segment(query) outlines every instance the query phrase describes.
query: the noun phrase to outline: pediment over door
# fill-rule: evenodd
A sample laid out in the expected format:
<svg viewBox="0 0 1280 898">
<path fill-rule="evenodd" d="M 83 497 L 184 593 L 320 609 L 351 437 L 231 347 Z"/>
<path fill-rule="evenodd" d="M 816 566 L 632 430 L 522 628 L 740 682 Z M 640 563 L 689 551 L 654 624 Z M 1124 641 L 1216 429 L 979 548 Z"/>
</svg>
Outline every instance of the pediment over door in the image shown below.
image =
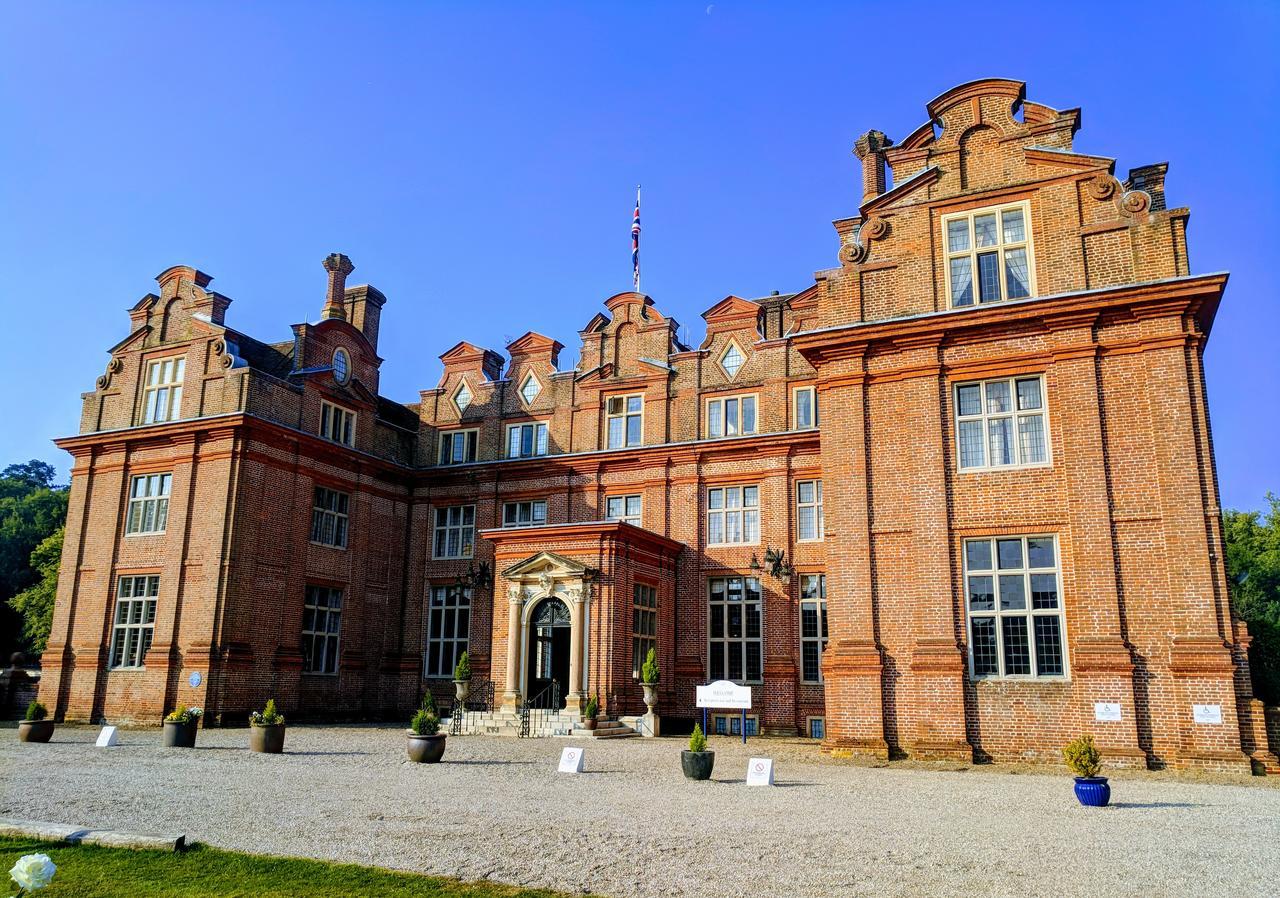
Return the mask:
<svg viewBox="0 0 1280 898">
<path fill-rule="evenodd" d="M 544 573 L 554 579 L 581 579 L 594 573 L 593 569 L 582 563 L 558 554 L 544 551 L 535 554 L 505 569 L 501 575 L 507 580 L 521 580 L 540 579 Z"/>
</svg>

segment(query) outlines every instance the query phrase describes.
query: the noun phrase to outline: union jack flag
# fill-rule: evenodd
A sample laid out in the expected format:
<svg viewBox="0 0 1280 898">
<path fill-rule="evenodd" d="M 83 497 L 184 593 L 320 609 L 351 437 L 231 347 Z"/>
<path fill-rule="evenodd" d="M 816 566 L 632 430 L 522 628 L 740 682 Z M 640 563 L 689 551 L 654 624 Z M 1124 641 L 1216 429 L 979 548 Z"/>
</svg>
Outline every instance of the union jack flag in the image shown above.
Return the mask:
<svg viewBox="0 0 1280 898">
<path fill-rule="evenodd" d="M 641 228 L 640 221 L 640 187 L 638 186 L 633 222 L 631 228 L 632 242 L 633 276 L 634 289 L 638 292 L 640 283 L 639 244 Z"/>
</svg>

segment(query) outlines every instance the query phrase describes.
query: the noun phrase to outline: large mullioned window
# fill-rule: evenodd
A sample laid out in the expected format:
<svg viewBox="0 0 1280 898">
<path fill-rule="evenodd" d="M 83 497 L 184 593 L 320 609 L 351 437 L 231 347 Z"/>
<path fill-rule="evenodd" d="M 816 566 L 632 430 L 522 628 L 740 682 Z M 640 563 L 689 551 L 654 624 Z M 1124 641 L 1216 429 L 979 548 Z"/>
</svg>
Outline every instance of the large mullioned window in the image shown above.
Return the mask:
<svg viewBox="0 0 1280 898">
<path fill-rule="evenodd" d="M 131 575 L 118 578 L 116 607 L 109 664 L 110 668 L 139 668 L 143 666 L 145 657 L 153 638 L 159 580 L 159 575 Z"/>
<path fill-rule="evenodd" d="M 310 537 L 310 542 L 339 548 L 346 548 L 347 544 L 349 495 L 325 487 L 317 486 L 314 490 L 312 523 Z"/>
<path fill-rule="evenodd" d="M 134 476 L 131 480 L 125 531 L 126 535 L 156 534 L 165 532 L 166 527 L 172 477 L 170 473 L 159 473 Z"/>
<path fill-rule="evenodd" d="M 828 638 L 826 588 L 825 574 L 804 574 L 801 578 L 800 626 L 801 644 L 802 681 L 808 683 L 822 683 L 821 656 L 826 647 Z"/>
<path fill-rule="evenodd" d="M 1065 639 L 1056 538 L 1047 536 L 1013 536 L 964 540 L 964 562 L 971 670 L 974 677 L 1062 677 L 1066 675 Z"/>
<path fill-rule="evenodd" d="M 431 586 L 428 614 L 427 646 L 424 670 L 426 677 L 451 677 L 458 659 L 468 646 L 471 594 L 470 588 L 453 585 Z"/>
<path fill-rule="evenodd" d="M 1031 376 L 963 383 L 955 385 L 956 437 L 960 470 L 971 470 L 1042 465 L 1049 461 L 1049 450 L 1045 417 L 1046 409 L 1043 377 Z"/>
<path fill-rule="evenodd" d="M 759 542 L 759 488 L 755 485 L 708 488 L 707 533 L 708 546 L 739 544 L 755 544 Z"/>
<path fill-rule="evenodd" d="M 302 643 L 304 673 L 334 675 L 338 673 L 341 620 L 343 593 L 341 589 L 309 584 L 306 588 L 303 612 Z"/>
<path fill-rule="evenodd" d="M 706 404 L 707 420 L 707 433 L 710 438 L 716 438 L 754 434 L 757 428 L 755 395 L 743 395 L 708 399 Z"/>
<path fill-rule="evenodd" d="M 796 482 L 796 507 L 797 541 L 821 541 L 824 537 L 823 495 L 821 480 L 804 480 Z"/>
<path fill-rule="evenodd" d="M 1007 206 L 987 208 L 943 217 L 942 222 L 946 259 L 948 292 L 953 308 L 1029 297 L 1033 292 L 1028 204 L 1024 202 Z"/>
<path fill-rule="evenodd" d="M 322 437 L 344 445 L 350 446 L 354 445 L 355 412 L 349 410 L 328 402 L 321 401 L 321 415 L 319 432 Z"/>
<path fill-rule="evenodd" d="M 181 357 L 173 357 L 149 362 L 147 366 L 143 402 L 143 423 L 160 423 L 180 418 L 185 366 L 185 359 Z"/>
<path fill-rule="evenodd" d="M 438 464 L 442 465 L 459 464 L 473 462 L 477 459 L 478 431 L 473 429 L 449 431 L 441 434 L 438 458 Z"/>
<path fill-rule="evenodd" d="M 437 559 L 460 558 L 472 558 L 474 543 L 475 505 L 440 507 L 435 509 L 435 522 L 433 548 L 433 557 Z"/>
<path fill-rule="evenodd" d="M 709 579 L 709 657 L 708 674 L 710 680 L 729 680 L 748 683 L 762 683 L 762 608 L 760 583 L 757 578 L 733 576 Z"/>
<path fill-rule="evenodd" d="M 606 520 L 615 521 L 622 521 L 638 527 L 642 525 L 642 495 L 636 495 L 616 496 L 606 497 Z"/>
<path fill-rule="evenodd" d="M 644 400 L 642 395 L 610 396 L 606 401 L 607 448 L 612 449 L 640 446 L 643 442 L 643 410 Z"/>
<path fill-rule="evenodd" d="M 547 424 L 543 422 L 531 422 L 531 423 L 512 425 L 507 428 L 507 457 L 514 458 L 548 455 L 548 441 Z"/>
<path fill-rule="evenodd" d="M 503 528 L 541 526 L 547 523 L 547 503 L 545 499 L 503 503 Z"/>
<path fill-rule="evenodd" d="M 641 677 L 641 669 L 650 648 L 656 649 L 657 609 L 657 588 L 647 584 L 635 583 L 633 594 L 633 628 L 632 632 L 633 654 L 633 677 L 637 678 Z"/>
</svg>

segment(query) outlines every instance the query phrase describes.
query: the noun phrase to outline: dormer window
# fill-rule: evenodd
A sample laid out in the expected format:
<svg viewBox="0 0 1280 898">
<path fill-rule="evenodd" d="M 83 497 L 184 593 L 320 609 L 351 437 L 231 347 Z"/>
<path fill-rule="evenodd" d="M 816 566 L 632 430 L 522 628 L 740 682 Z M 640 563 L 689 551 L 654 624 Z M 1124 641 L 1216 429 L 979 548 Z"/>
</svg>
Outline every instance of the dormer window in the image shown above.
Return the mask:
<svg viewBox="0 0 1280 898">
<path fill-rule="evenodd" d="M 1024 202 L 1007 206 L 979 209 L 942 218 L 943 237 L 947 252 L 947 286 L 951 307 L 961 307 L 1024 298 L 1034 294 L 1031 238 L 1029 232 L 1029 204 Z"/>
<path fill-rule="evenodd" d="M 467 383 L 463 381 L 454 393 L 453 401 L 458 410 L 459 414 L 463 414 L 474 398 Z"/>
<path fill-rule="evenodd" d="M 355 413 L 349 410 L 328 402 L 322 401 L 321 406 L 320 435 L 329 440 L 349 446 L 354 446 Z"/>
<path fill-rule="evenodd" d="M 520 395 L 526 405 L 531 405 L 536 398 L 540 393 L 542 388 L 541 384 L 533 373 L 529 373 L 524 379 L 520 388 Z"/>
<path fill-rule="evenodd" d="M 615 449 L 642 445 L 643 439 L 643 395 L 611 396 L 606 400 L 607 444 L 609 449 Z"/>
<path fill-rule="evenodd" d="M 147 424 L 164 422 L 178 419 L 181 414 L 185 360 L 182 356 L 148 362 L 143 401 L 143 423 Z"/>
<path fill-rule="evenodd" d="M 720 365 L 730 379 L 734 379 L 745 363 L 745 355 L 735 342 L 731 341 L 729 345 L 720 358 Z"/>
</svg>

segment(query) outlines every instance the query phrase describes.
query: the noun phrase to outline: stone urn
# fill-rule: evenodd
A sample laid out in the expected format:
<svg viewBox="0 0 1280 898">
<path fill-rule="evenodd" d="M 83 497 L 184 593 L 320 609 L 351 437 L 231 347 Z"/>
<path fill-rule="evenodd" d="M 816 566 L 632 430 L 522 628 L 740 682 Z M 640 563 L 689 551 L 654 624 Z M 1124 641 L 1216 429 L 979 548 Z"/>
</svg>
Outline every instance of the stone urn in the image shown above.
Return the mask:
<svg viewBox="0 0 1280 898">
<path fill-rule="evenodd" d="M 18 730 L 18 737 L 20 742 L 49 743 L 54 731 L 55 725 L 53 720 L 43 719 L 41 720 L 24 720 L 19 723 Z"/>
<path fill-rule="evenodd" d="M 272 724 L 256 724 L 251 724 L 250 747 L 253 752 L 260 753 L 274 753 L 278 754 L 283 752 L 286 728 L 284 723 Z"/>
<path fill-rule="evenodd" d="M 194 719 L 188 722 L 165 721 L 163 725 L 163 747 L 168 748 L 195 748 L 198 726 L 198 720 Z"/>
<path fill-rule="evenodd" d="M 471 684 L 469 679 L 456 680 L 453 681 L 455 688 L 455 694 L 457 702 L 461 704 L 467 700 L 469 696 Z"/>
<path fill-rule="evenodd" d="M 430 735 L 420 735 L 408 730 L 407 739 L 407 756 L 410 761 L 416 763 L 436 763 L 441 760 L 445 750 L 447 735 L 441 733 Z"/>
<path fill-rule="evenodd" d="M 656 683 L 643 683 L 644 702 L 650 715 L 654 714 L 658 700 Z"/>
<path fill-rule="evenodd" d="M 714 767 L 715 751 L 696 751 L 682 750 L 681 755 L 682 770 L 685 776 L 693 780 L 709 780 Z"/>
</svg>

